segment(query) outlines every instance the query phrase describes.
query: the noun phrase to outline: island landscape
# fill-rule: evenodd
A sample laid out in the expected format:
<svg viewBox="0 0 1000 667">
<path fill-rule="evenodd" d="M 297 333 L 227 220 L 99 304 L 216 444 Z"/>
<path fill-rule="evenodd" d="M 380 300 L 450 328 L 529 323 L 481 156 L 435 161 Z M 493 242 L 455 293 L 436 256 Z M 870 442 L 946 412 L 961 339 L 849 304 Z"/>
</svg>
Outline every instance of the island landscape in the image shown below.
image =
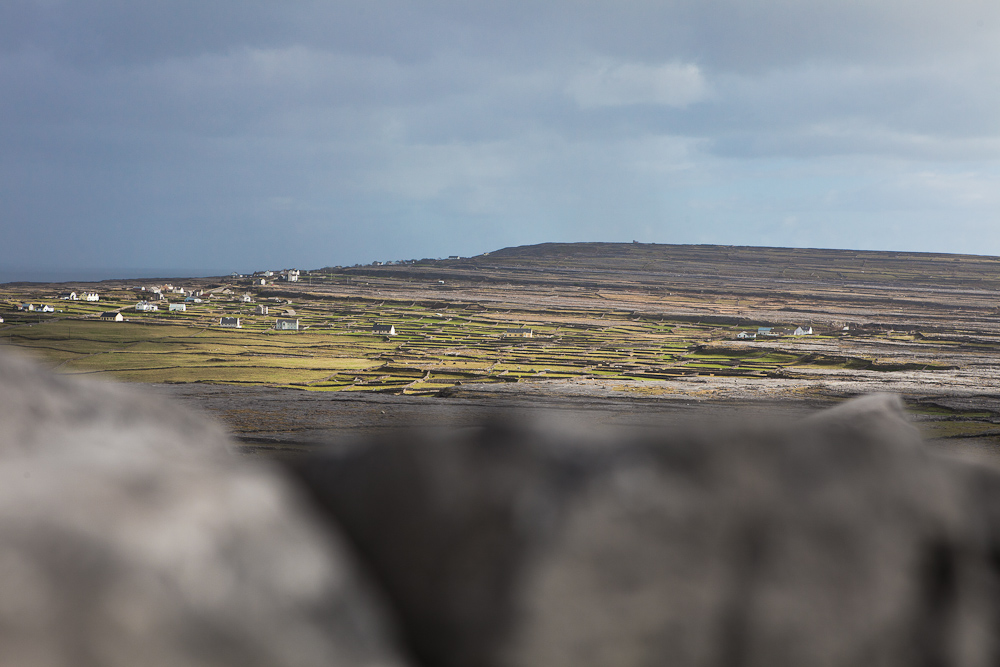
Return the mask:
<svg viewBox="0 0 1000 667">
<path fill-rule="evenodd" d="M 94 283 L 9 283 L 0 285 L 0 342 L 27 352 L 59 373 L 104 377 L 143 385 L 214 414 L 242 441 L 245 452 L 271 456 L 288 455 L 375 430 L 424 425 L 475 423 L 485 415 L 543 407 L 569 415 L 579 412 L 608 425 L 655 421 L 667 423 L 751 412 L 794 416 L 865 393 L 890 392 L 903 396 L 912 418 L 929 440 L 960 455 L 992 460 L 1000 450 L 1000 257 L 924 253 L 628 243 L 551 243 L 502 249 L 477 256 L 397 261 L 309 270 L 275 268 L 223 277 L 110 280 Z"/>
</svg>

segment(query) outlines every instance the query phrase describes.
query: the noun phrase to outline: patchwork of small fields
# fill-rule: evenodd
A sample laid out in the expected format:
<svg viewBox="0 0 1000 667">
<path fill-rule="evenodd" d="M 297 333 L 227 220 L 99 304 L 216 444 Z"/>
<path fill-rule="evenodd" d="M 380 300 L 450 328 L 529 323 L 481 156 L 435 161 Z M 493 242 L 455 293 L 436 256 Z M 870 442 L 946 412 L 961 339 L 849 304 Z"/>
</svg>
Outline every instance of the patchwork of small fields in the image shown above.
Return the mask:
<svg viewBox="0 0 1000 667">
<path fill-rule="evenodd" d="M 125 381 L 157 383 L 195 382 L 289 386 L 321 391 L 374 391 L 428 394 L 462 383 L 507 382 L 573 378 L 641 380 L 667 379 L 683 375 L 727 375 L 761 377 L 807 371 L 812 368 L 881 369 L 877 358 L 817 353 L 799 348 L 795 341 L 734 342 L 737 326 L 672 320 L 668 317 L 613 310 L 492 308 L 461 302 L 427 305 L 361 298 L 273 300 L 271 311 L 294 313 L 302 328 L 298 331 L 275 331 L 275 315 L 253 315 L 253 306 L 223 295 L 192 306 L 185 312 L 136 313 L 132 293 L 110 291 L 98 305 L 64 301 L 11 290 L 6 295 L 0 341 L 29 350 L 63 373 L 106 374 Z M 18 313 L 15 304 L 28 299 L 56 307 L 55 313 Z M 127 322 L 106 322 L 95 319 L 98 312 L 121 308 Z M 398 336 L 377 336 L 370 332 L 374 323 L 394 324 Z M 505 329 L 518 326 L 532 328 L 532 338 L 504 337 Z M 241 329 L 219 327 L 220 316 L 241 316 Z M 812 344 L 837 337 L 811 336 Z M 933 368 L 936 364 L 924 361 L 915 367 Z"/>
</svg>

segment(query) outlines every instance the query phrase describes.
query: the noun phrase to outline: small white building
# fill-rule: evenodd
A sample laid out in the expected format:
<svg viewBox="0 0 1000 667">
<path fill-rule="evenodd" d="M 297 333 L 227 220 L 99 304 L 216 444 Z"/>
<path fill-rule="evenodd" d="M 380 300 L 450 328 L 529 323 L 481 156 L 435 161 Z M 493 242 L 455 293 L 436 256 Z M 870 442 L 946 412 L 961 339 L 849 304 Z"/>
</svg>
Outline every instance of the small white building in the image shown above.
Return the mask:
<svg viewBox="0 0 1000 667">
<path fill-rule="evenodd" d="M 84 292 L 82 295 L 82 300 L 90 302 L 96 302 L 100 300 L 100 295 L 96 292 Z"/>
<path fill-rule="evenodd" d="M 299 330 L 299 319 L 289 319 L 279 318 L 276 319 L 275 328 L 277 330 L 290 330 L 295 331 Z"/>
<path fill-rule="evenodd" d="M 526 327 L 515 327 L 505 329 L 504 337 L 510 337 L 533 338 L 533 330 Z"/>
<path fill-rule="evenodd" d="M 257 305 L 255 309 L 255 315 L 268 315 L 268 305 Z"/>
<path fill-rule="evenodd" d="M 101 313 L 100 318 L 103 321 L 111 321 L 120 322 L 124 320 L 122 313 L 118 311 L 106 311 Z"/>
<path fill-rule="evenodd" d="M 35 305 L 30 303 L 25 302 L 18 306 L 18 310 L 26 312 L 31 312 L 35 310 Z"/>
<path fill-rule="evenodd" d="M 246 293 L 241 296 L 241 302 L 246 303 L 252 303 L 253 299 L 252 295 L 250 293 Z"/>
<path fill-rule="evenodd" d="M 146 301 L 139 301 L 135 306 L 135 310 L 138 312 L 153 312 L 158 311 L 158 306 L 150 303 Z"/>
<path fill-rule="evenodd" d="M 394 325 L 378 324 L 374 324 L 372 329 L 372 333 L 376 335 L 387 335 L 392 336 L 397 335 Z"/>
<path fill-rule="evenodd" d="M 758 334 L 744 331 L 740 331 L 736 336 L 737 339 L 744 340 L 755 340 Z"/>
<path fill-rule="evenodd" d="M 300 271 L 296 269 L 290 269 L 285 274 L 285 280 L 289 282 L 295 282 L 299 281 L 300 275 Z"/>
<path fill-rule="evenodd" d="M 242 328 L 240 318 L 236 317 L 222 317 L 220 320 L 220 326 L 224 327 L 235 328 Z"/>
<path fill-rule="evenodd" d="M 53 306 L 47 304 L 43 304 L 35 308 L 40 311 L 45 313 L 56 312 Z"/>
<path fill-rule="evenodd" d="M 186 303 L 170 303 L 168 306 L 168 311 L 175 311 L 186 312 Z"/>
<path fill-rule="evenodd" d="M 65 294 L 64 294 L 59 297 L 63 300 L 69 300 L 74 301 L 78 300 L 78 296 L 76 292 L 70 292 Z"/>
<path fill-rule="evenodd" d="M 192 295 L 185 298 L 185 302 L 194 303 L 202 303 L 202 299 Z"/>
<path fill-rule="evenodd" d="M 797 336 L 808 335 L 813 335 L 813 330 L 811 326 L 804 327 L 800 326 L 794 330 L 793 335 Z"/>
</svg>

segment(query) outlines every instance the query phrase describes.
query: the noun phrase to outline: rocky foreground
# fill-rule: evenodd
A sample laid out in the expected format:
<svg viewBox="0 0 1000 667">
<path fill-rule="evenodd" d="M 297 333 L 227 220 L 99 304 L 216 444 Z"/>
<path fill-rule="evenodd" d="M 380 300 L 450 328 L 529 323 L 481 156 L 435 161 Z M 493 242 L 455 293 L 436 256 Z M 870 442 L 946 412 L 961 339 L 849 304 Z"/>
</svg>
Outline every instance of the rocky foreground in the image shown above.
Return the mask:
<svg viewBox="0 0 1000 667">
<path fill-rule="evenodd" d="M 1000 660 L 1000 471 L 941 454 L 924 443 L 894 395 L 867 396 L 803 417 L 788 411 L 768 420 L 756 415 L 693 424 L 588 422 L 579 411 L 506 419 L 454 428 L 379 430 L 283 461 L 233 454 L 235 444 L 219 426 L 173 402 L 126 386 L 55 376 L 5 352 L 0 358 L 0 630 L 0 664 L 24 667 L 171 665 L 436 665 L 555 666 L 624 665 L 990 665 Z"/>
</svg>

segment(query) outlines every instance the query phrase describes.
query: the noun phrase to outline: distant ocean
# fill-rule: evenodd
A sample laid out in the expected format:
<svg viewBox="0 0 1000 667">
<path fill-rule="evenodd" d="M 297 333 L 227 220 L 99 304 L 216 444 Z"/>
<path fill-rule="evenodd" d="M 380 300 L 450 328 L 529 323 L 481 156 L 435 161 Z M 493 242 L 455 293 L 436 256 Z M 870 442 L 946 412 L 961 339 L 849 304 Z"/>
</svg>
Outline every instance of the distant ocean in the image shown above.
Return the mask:
<svg viewBox="0 0 1000 667">
<path fill-rule="evenodd" d="M 230 275 L 231 271 L 157 268 L 159 269 L 139 268 L 80 269 L 15 269 L 0 267 L 0 283 L 19 282 L 95 282 L 103 280 L 129 279 L 178 278 Z"/>
</svg>

